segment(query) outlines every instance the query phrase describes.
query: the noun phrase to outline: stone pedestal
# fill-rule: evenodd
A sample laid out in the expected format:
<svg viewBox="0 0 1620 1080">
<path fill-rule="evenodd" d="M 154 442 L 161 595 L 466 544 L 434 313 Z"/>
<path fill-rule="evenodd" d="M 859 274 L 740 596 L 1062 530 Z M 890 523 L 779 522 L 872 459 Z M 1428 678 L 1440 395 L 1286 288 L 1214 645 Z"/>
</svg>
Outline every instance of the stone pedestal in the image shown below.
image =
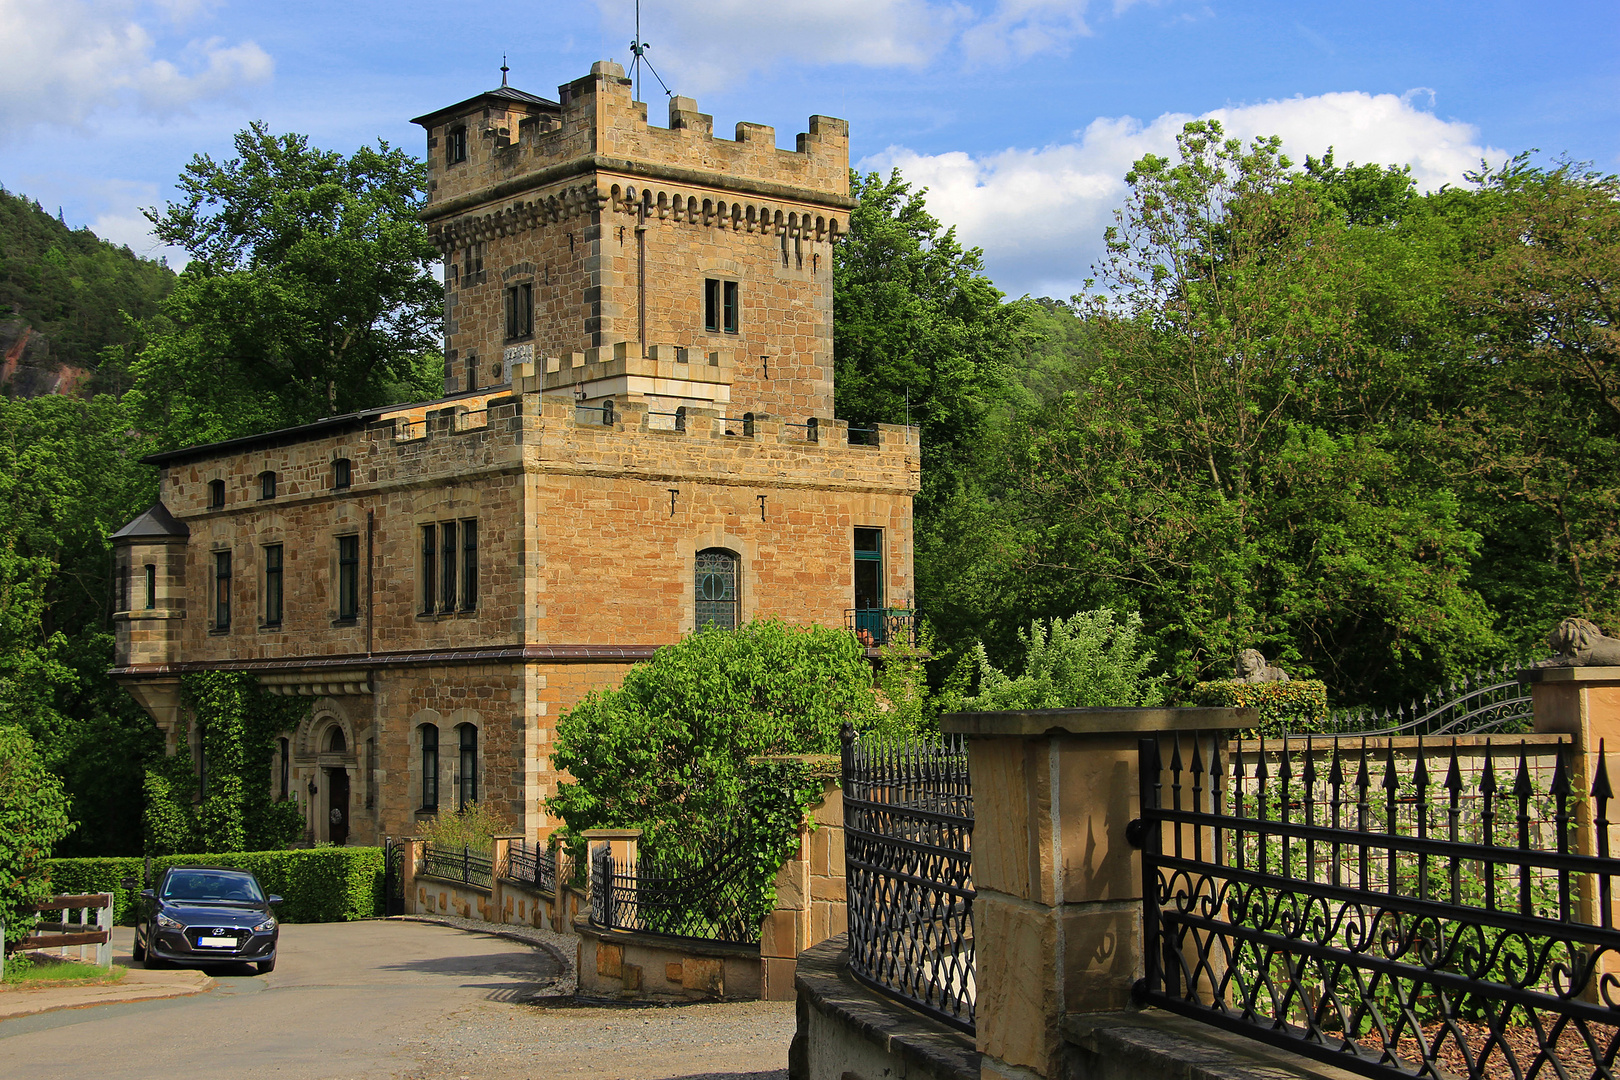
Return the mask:
<svg viewBox="0 0 1620 1080">
<path fill-rule="evenodd" d="M 1602 757 L 1620 755 L 1620 667 L 1555 667 L 1529 669 L 1521 676 L 1531 684 L 1534 730 L 1539 734 L 1570 735 L 1574 751 L 1566 763 L 1571 766 L 1576 830 L 1574 851 L 1591 856 L 1599 853 L 1594 825 L 1594 801 L 1588 798 Z M 1601 922 L 1597 881 L 1580 881 L 1578 920 L 1594 925 Z M 1620 855 L 1620 829 L 1611 824 L 1608 848 L 1609 855 Z M 1602 959 L 1602 972 L 1610 973 L 1620 966 L 1620 959 L 1606 954 Z M 1610 786 L 1620 793 L 1620 771 L 1609 767 Z M 1609 818 L 1620 817 L 1610 803 Z"/>
<path fill-rule="evenodd" d="M 1130 1005 L 1132 985 L 1142 974 L 1142 876 L 1139 855 L 1126 839 L 1126 826 L 1139 815 L 1138 740 L 1156 733 L 1228 730 L 1255 726 L 1259 721 L 1253 709 L 1198 708 L 1194 709 L 1094 709 L 949 714 L 941 718 L 944 732 L 967 735 L 974 800 L 973 864 L 976 985 L 976 1043 L 985 1076 L 1039 1076 L 1055 1080 L 1061 1075 L 1064 1043 L 1061 1026 L 1065 1014 L 1117 1011 Z"/>
</svg>

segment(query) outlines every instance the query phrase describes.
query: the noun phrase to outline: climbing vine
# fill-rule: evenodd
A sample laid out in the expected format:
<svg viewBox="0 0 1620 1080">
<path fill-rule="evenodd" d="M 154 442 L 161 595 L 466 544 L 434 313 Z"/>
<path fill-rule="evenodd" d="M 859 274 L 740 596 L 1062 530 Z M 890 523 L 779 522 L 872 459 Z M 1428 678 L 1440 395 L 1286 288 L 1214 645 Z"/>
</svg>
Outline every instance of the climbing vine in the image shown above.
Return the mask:
<svg viewBox="0 0 1620 1080">
<path fill-rule="evenodd" d="M 250 676 L 241 673 L 205 672 L 186 675 L 182 680 L 182 702 L 195 718 L 201 743 L 203 767 L 200 778 L 194 768 L 189 740 L 182 731 L 176 755 L 154 762 L 146 774 L 145 844 L 148 855 L 198 851 L 222 852 L 281 849 L 302 834 L 305 819 L 296 802 L 273 800 L 268 779 L 277 733 L 297 725 L 306 708 L 300 703 L 266 694 Z"/>
</svg>

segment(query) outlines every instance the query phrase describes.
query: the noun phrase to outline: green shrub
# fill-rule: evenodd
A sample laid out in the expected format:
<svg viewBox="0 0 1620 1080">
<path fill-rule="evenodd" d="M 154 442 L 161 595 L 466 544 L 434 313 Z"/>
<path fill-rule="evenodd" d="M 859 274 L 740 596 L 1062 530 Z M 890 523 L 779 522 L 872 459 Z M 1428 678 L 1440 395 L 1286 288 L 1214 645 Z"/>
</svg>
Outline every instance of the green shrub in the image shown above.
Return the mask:
<svg viewBox="0 0 1620 1080">
<path fill-rule="evenodd" d="M 960 709 L 974 711 L 1051 709 L 1056 708 L 1157 706 L 1163 702 L 1163 678 L 1147 675 L 1155 654 L 1144 647 L 1141 616 L 1133 611 L 1119 624 L 1113 609 L 1104 608 L 1053 619 L 1049 627 L 1034 619 L 1027 633 L 1021 630 L 1017 633 L 1025 648 L 1024 672 L 1013 679 L 992 665 L 982 643 L 976 645 L 971 655 L 978 667 L 978 695 L 961 700 Z"/>
<path fill-rule="evenodd" d="M 515 830 L 512 823 L 482 803 L 470 803 L 462 809 L 442 811 L 418 828 L 417 836 L 435 848 L 458 849 L 465 847 L 487 855 L 493 850 L 493 841 L 496 836 L 509 835 Z"/>
<path fill-rule="evenodd" d="M 1282 683 L 1249 683 L 1232 680 L 1195 683 L 1190 695 L 1190 704 L 1198 706 L 1253 708 L 1258 710 L 1260 723 L 1257 731 L 1267 736 L 1279 735 L 1285 732 L 1303 734 L 1326 731 L 1329 721 L 1328 701 L 1325 683 L 1319 680 L 1299 680 Z"/>
<path fill-rule="evenodd" d="M 283 851 L 169 855 L 152 859 L 153 878 L 171 866 L 197 864 L 252 870 L 267 893 L 284 897 L 276 916 L 287 923 L 350 921 L 374 917 L 381 909 L 382 849 L 334 847 Z M 122 888 L 123 878 L 134 877 L 139 891 L 144 861 L 138 857 L 52 859 L 46 862 L 52 893 L 111 892 L 115 897 L 115 920 L 126 925 L 134 921 L 134 892 Z"/>
<path fill-rule="evenodd" d="M 33 904 L 51 895 L 51 887 L 40 869 L 54 844 L 68 834 L 73 827 L 68 815 L 68 800 L 58 779 L 45 767 L 28 735 L 20 727 L 0 726 L 0 921 L 4 921 L 6 941 L 15 941 L 27 935 L 36 920 L 31 910 Z"/>
</svg>

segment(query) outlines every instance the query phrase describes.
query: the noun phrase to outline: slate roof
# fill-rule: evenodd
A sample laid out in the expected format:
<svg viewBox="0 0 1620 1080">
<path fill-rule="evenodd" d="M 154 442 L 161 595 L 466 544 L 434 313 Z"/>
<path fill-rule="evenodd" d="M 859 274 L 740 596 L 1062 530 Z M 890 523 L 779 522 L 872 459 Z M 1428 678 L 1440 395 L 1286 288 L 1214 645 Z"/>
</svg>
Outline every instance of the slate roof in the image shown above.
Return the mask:
<svg viewBox="0 0 1620 1080">
<path fill-rule="evenodd" d="M 129 541 L 147 539 L 189 538 L 190 530 L 185 524 L 174 518 L 160 500 L 145 512 L 113 534 L 111 538 L 115 541 Z"/>
<path fill-rule="evenodd" d="M 515 102 L 540 106 L 546 109 L 560 111 L 561 107 L 557 102 L 507 86 L 502 86 L 479 94 L 456 104 L 437 109 L 413 119 L 411 123 L 428 127 L 435 120 L 449 114 L 465 112 L 474 106 L 486 101 L 497 102 Z"/>
</svg>

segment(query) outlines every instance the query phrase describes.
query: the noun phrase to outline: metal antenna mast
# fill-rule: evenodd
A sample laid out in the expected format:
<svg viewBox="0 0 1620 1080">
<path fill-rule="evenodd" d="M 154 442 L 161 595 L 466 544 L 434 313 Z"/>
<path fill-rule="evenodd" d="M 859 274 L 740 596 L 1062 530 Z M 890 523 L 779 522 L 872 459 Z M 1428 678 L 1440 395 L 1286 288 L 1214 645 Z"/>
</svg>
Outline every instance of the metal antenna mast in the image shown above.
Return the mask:
<svg viewBox="0 0 1620 1080">
<path fill-rule="evenodd" d="M 635 35 L 629 46 L 633 56 L 631 71 L 634 82 L 633 89 L 633 100 L 640 101 L 640 67 L 644 64 L 654 75 L 668 96 L 673 94 L 647 59 L 645 53 L 651 46 L 640 38 L 640 0 L 636 0 L 635 9 Z"/>
</svg>

